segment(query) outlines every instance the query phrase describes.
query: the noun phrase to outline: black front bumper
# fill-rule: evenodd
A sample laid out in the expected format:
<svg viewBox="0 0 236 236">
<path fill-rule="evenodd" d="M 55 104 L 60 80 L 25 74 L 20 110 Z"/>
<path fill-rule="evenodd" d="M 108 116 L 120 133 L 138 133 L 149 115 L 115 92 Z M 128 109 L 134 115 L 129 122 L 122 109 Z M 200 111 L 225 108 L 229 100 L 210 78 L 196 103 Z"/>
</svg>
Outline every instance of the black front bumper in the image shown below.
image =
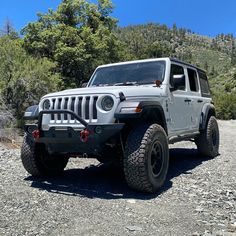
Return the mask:
<svg viewBox="0 0 236 236">
<path fill-rule="evenodd" d="M 118 136 L 124 125 L 123 123 L 105 124 L 90 124 L 74 113 L 74 112 L 66 110 L 48 110 L 39 112 L 38 124 L 29 125 L 25 125 L 25 131 L 34 138 L 37 143 L 43 143 L 47 146 L 48 150 L 52 153 L 62 153 L 81 154 L 85 153 L 90 154 L 97 154 L 101 153 L 104 145 L 107 141 L 113 137 Z M 67 127 L 51 127 L 47 130 L 42 130 L 42 120 L 44 114 L 64 114 L 71 115 L 74 119 L 78 121 L 84 125 L 84 129 L 76 129 L 68 125 Z M 83 139 L 83 131 L 89 132 L 86 138 L 87 139 Z M 33 134 L 37 130 L 39 135 L 38 137 L 34 137 Z"/>
</svg>

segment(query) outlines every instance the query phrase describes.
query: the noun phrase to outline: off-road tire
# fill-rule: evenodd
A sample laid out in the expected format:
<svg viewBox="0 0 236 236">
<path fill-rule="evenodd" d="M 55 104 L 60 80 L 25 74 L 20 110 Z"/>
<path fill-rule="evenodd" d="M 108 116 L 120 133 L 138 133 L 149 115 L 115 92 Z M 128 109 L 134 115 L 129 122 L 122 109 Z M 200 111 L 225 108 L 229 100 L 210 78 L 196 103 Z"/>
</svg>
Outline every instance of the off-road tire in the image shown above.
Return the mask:
<svg viewBox="0 0 236 236">
<path fill-rule="evenodd" d="M 213 116 L 212 115 L 209 119 L 205 129 L 204 129 L 196 139 L 195 142 L 197 146 L 199 154 L 200 154 L 207 157 L 212 158 L 216 157 L 219 153 L 219 130 L 216 118 Z"/>
<path fill-rule="evenodd" d="M 62 173 L 68 162 L 68 158 L 64 156 L 54 155 L 49 155 L 47 151 L 45 149 L 43 144 L 41 144 L 35 143 L 34 139 L 29 135 L 25 134 L 21 150 L 21 158 L 23 165 L 27 172 L 34 176 L 53 176 Z"/>
<path fill-rule="evenodd" d="M 169 155 L 168 140 L 166 134 L 164 130 L 160 125 L 156 124 L 143 124 L 133 129 L 128 136 L 126 143 L 124 158 L 124 172 L 126 180 L 129 186 L 134 189 L 139 191 L 151 193 L 155 192 L 163 185 L 166 178 L 167 173 L 169 164 Z"/>
</svg>

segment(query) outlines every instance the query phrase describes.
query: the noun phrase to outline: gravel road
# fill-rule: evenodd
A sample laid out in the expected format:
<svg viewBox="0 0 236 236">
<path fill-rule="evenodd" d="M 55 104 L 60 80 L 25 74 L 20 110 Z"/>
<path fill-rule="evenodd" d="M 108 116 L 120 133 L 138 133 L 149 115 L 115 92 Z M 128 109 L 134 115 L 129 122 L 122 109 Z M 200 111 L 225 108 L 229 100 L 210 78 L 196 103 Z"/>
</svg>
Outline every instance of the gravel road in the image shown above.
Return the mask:
<svg viewBox="0 0 236 236">
<path fill-rule="evenodd" d="M 236 121 L 219 121 L 221 137 L 220 155 L 214 159 L 205 159 L 197 154 L 195 144 L 184 142 L 171 146 L 170 157 L 170 169 L 165 186 L 156 194 L 148 195 L 135 192 L 127 187 L 122 174 L 119 169 L 111 165 L 100 165 L 96 160 L 82 159 L 72 159 L 62 177 L 55 178 L 40 179 L 29 176 L 23 168 L 20 159 L 20 151 L 16 149 L 8 149 L 0 143 L 0 235 L 105 235 L 196 235 L 227 235 L 232 236 L 236 234 Z"/>
</svg>

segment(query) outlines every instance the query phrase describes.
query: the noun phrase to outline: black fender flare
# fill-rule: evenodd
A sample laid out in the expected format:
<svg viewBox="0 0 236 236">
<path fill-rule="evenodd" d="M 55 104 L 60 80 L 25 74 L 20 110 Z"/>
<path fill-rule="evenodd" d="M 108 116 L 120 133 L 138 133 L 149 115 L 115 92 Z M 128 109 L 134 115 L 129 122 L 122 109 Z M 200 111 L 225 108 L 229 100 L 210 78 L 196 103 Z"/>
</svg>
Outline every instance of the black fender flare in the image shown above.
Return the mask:
<svg viewBox="0 0 236 236">
<path fill-rule="evenodd" d="M 24 119 L 27 120 L 37 120 L 39 115 L 39 107 L 38 105 L 35 105 L 28 107 L 25 112 L 24 115 Z"/>
<path fill-rule="evenodd" d="M 205 103 L 203 107 L 201 113 L 201 117 L 200 121 L 199 128 L 200 131 L 204 130 L 206 126 L 210 116 L 216 116 L 215 108 L 213 104 L 211 103 Z"/>
<path fill-rule="evenodd" d="M 156 122 L 160 124 L 164 129 L 167 135 L 168 133 L 167 125 L 166 123 L 165 114 L 163 108 L 160 103 L 161 102 L 155 101 L 126 101 L 128 100 L 121 102 L 117 108 L 115 114 L 115 118 L 123 122 L 127 121 L 128 120 L 140 120 L 144 119 L 151 122 L 155 123 Z M 130 113 L 122 113 L 122 108 L 134 108 Z M 135 108 L 138 108 L 140 112 L 135 112 Z"/>
</svg>

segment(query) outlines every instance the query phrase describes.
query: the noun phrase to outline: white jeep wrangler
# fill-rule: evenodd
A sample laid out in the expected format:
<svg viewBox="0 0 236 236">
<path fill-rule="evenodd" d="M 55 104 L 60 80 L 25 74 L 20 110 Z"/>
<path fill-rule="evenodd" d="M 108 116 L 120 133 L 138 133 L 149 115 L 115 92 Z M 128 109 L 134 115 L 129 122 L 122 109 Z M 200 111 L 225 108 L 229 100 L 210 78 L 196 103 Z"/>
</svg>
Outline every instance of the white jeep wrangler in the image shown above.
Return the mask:
<svg viewBox="0 0 236 236">
<path fill-rule="evenodd" d="M 215 109 L 211 98 L 206 73 L 200 69 L 194 66 L 172 58 L 153 59 L 127 62 L 98 66 L 85 88 L 72 89 L 46 95 L 41 100 L 38 106 L 29 107 L 25 113 L 25 119 L 38 121 L 33 124 L 25 125 L 25 135 L 21 153 L 21 158 L 25 169 L 34 176 L 43 175 L 54 175 L 63 171 L 68 161 L 69 157 L 84 156 L 95 158 L 102 162 L 114 160 L 122 160 L 126 180 L 129 186 L 137 190 L 147 192 L 156 192 L 163 184 L 167 175 L 169 160 L 169 151 L 168 144 L 186 140 L 195 141 L 200 154 L 212 158 L 218 155 L 219 145 L 219 132 L 215 114 Z"/>
</svg>

